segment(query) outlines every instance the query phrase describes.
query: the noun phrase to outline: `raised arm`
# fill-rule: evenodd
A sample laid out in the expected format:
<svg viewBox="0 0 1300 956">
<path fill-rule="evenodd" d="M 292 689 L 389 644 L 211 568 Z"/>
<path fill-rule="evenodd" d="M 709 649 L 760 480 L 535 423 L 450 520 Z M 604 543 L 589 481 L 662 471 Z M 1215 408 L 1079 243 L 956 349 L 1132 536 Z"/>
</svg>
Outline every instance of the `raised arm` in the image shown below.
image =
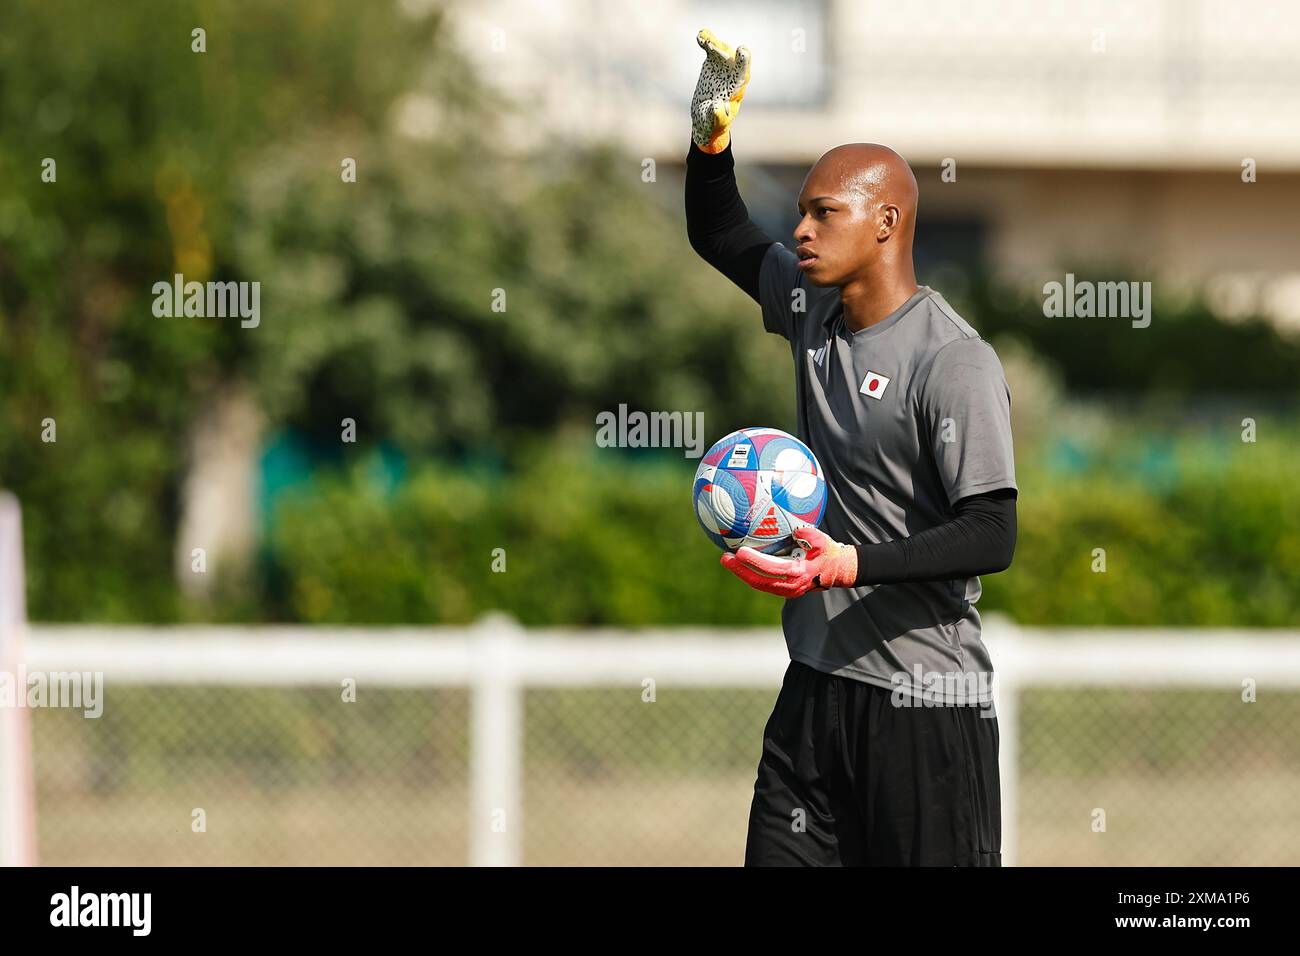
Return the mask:
<svg viewBox="0 0 1300 956">
<path fill-rule="evenodd" d="M 775 241 L 751 220 L 737 188 L 730 139 L 730 125 L 739 108 L 749 77 L 749 50 L 743 46 L 733 50 L 704 29 L 696 37 L 706 56 L 691 104 L 692 138 L 686 162 L 685 205 L 688 238 L 694 251 L 754 299 L 759 302 L 759 272 L 765 252 Z"/>
</svg>

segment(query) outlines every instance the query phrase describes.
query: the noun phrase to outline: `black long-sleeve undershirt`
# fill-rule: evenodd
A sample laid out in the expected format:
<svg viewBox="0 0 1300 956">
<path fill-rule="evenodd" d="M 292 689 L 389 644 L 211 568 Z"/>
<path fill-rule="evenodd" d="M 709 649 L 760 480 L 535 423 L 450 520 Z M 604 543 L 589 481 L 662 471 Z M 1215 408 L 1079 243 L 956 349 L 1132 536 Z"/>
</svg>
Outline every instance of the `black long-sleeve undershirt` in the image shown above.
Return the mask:
<svg viewBox="0 0 1300 956">
<path fill-rule="evenodd" d="M 1004 488 L 963 498 L 954 505 L 955 518 L 914 535 L 885 542 L 855 546 L 858 553 L 858 572 L 854 586 L 915 581 L 956 579 L 1005 570 L 1011 564 L 1017 536 L 1015 489 Z"/>
<path fill-rule="evenodd" d="M 966 497 L 954 504 L 955 518 L 912 536 L 876 544 L 858 545 L 858 575 L 854 586 L 929 580 L 949 580 L 1004 570 L 1010 565 L 1016 541 L 1016 491 L 1008 488 Z M 752 221 L 737 188 L 731 145 L 716 155 L 703 152 L 692 140 L 686 160 L 685 207 L 689 243 L 700 256 L 758 302 L 760 269 L 765 253 L 775 240 Z"/>
<path fill-rule="evenodd" d="M 686 163 L 685 190 L 685 207 L 688 238 L 693 249 L 707 262 L 721 272 L 757 302 L 759 298 L 759 273 L 764 255 L 775 240 L 753 222 L 739 193 L 734 172 L 734 159 L 730 144 L 718 154 L 705 153 L 691 140 Z"/>
</svg>

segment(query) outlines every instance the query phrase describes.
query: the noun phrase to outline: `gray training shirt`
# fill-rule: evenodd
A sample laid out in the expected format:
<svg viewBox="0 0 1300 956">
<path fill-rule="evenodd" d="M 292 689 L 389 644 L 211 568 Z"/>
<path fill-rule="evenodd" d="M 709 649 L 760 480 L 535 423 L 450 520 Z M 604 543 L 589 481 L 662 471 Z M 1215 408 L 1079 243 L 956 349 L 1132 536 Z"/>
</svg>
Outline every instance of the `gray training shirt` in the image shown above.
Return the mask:
<svg viewBox="0 0 1300 956">
<path fill-rule="evenodd" d="M 938 293 L 924 286 L 883 321 L 854 333 L 845 326 L 839 289 L 809 284 L 797 267 L 797 256 L 778 241 L 767 250 L 760 269 L 760 301 L 766 330 L 789 339 L 795 368 L 798 403 L 798 435 L 816 454 L 828 482 L 828 502 L 821 530 L 845 545 L 875 543 L 912 535 L 952 519 L 951 505 L 965 496 L 1015 487 L 1009 389 L 996 354 Z M 975 605 L 981 592 L 979 577 L 965 579 L 829 589 L 786 601 L 781 618 L 790 657 L 814 668 L 945 703 L 989 703 L 992 667 Z"/>
</svg>

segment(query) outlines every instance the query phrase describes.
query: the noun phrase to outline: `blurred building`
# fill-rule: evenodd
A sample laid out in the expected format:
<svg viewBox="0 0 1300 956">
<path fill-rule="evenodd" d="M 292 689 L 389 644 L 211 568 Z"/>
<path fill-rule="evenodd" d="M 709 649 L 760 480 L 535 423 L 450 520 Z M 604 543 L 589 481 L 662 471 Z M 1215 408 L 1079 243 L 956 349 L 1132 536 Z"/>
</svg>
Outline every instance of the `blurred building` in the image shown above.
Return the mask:
<svg viewBox="0 0 1300 956">
<path fill-rule="evenodd" d="M 986 262 L 1034 284 L 1071 270 L 1120 265 L 1137 278 L 1203 286 L 1225 315 L 1259 309 L 1300 330 L 1300 286 L 1293 227 L 1300 202 L 1300 6 L 1283 2 L 1208 0 L 1025 2 L 1012 0 L 678 0 L 647 5 L 545 0 L 478 0 L 455 9 L 456 28 L 487 79 L 522 100 L 532 121 L 512 125 L 519 146 L 536 145 L 552 133 L 617 142 L 661 164 L 680 164 L 690 137 L 686 110 L 702 56 L 693 38 L 701 26 L 753 51 L 753 75 L 734 137 L 744 195 L 756 219 L 786 240 L 795 222 L 795 196 L 809 165 L 824 151 L 843 142 L 876 141 L 893 146 L 911 161 L 923 189 L 918 255 L 923 272 L 941 264 Z M 940 178 L 946 160 L 956 181 Z"/>
</svg>

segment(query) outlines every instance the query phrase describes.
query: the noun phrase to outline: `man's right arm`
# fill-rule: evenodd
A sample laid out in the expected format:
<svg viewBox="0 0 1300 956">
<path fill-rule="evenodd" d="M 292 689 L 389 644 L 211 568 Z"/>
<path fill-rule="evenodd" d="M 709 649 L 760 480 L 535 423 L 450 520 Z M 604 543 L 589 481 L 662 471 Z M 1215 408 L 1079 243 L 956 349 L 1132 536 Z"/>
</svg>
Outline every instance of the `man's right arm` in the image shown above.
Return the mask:
<svg viewBox="0 0 1300 956">
<path fill-rule="evenodd" d="M 730 144 L 716 155 L 704 152 L 692 140 L 686 162 L 685 204 L 688 238 L 693 249 L 706 261 L 760 303 L 759 276 L 764 256 L 775 241 L 751 220 L 739 193 L 734 172 L 734 159 Z"/>
<path fill-rule="evenodd" d="M 692 138 L 686 161 L 685 204 L 688 236 L 692 249 L 761 305 L 765 330 L 796 342 L 794 290 L 802 284 L 795 254 L 768 235 L 751 220 L 736 185 L 730 131 L 749 79 L 750 55 L 745 46 L 733 50 L 704 29 L 696 37 L 706 56 L 691 104 Z"/>
</svg>

